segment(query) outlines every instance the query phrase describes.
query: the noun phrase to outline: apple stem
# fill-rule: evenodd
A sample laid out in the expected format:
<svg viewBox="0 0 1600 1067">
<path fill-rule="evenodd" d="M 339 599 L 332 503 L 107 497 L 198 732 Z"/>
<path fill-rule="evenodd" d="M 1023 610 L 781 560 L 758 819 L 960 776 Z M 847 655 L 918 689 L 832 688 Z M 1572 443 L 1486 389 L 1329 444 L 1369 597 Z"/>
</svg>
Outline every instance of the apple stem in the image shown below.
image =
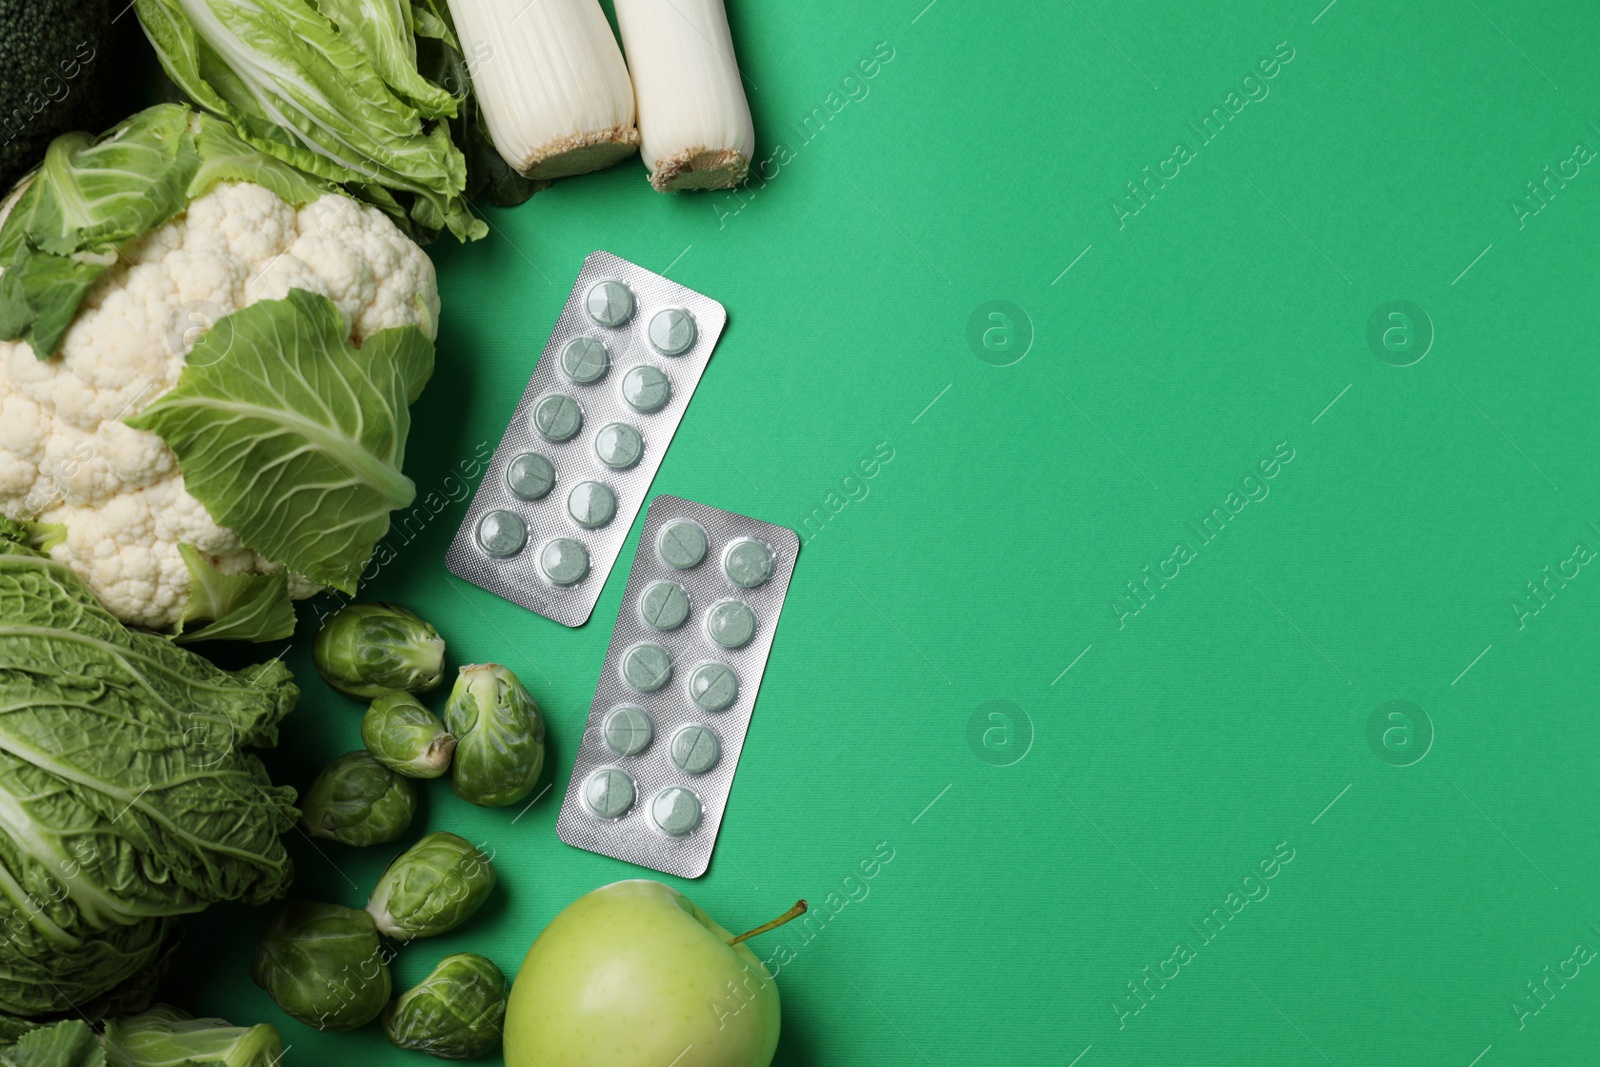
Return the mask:
<svg viewBox="0 0 1600 1067">
<path fill-rule="evenodd" d="M 807 902 L 802 898 L 785 913 L 770 921 L 731 939 L 727 942 L 730 947 L 758 935 L 763 934 L 779 927 L 791 921 L 806 912 L 808 908 Z"/>
</svg>

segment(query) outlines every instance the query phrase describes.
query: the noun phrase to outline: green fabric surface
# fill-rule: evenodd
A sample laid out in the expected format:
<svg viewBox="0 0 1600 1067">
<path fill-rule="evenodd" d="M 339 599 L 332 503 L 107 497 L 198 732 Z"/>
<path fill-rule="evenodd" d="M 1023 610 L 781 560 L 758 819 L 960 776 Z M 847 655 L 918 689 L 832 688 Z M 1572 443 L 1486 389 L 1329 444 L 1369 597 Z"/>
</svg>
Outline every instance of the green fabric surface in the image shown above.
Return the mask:
<svg viewBox="0 0 1600 1067">
<path fill-rule="evenodd" d="M 537 932 L 573 897 L 615 880 L 655 874 L 559 843 L 554 826 L 639 533 L 621 555 L 589 624 L 570 631 L 447 575 L 443 560 L 478 466 L 497 442 L 586 253 L 603 247 L 724 302 L 730 322 L 652 489 L 795 527 L 804 542 L 709 875 L 676 885 L 726 927 L 744 930 L 808 897 L 813 915 L 754 944 L 778 965 L 784 1013 L 778 1065 L 1545 1065 L 1595 1062 L 1600 968 L 1571 962 L 1577 945 L 1600 946 L 1594 801 L 1600 525 L 1595 228 L 1600 225 L 1600 28 L 1590 4 L 1339 0 L 1030 4 L 824 1 L 794 5 L 735 2 L 731 16 L 758 130 L 757 177 L 740 192 L 660 196 L 637 161 L 552 186 L 515 211 L 490 210 L 487 241 L 433 246 L 444 304 L 436 375 L 418 404 L 407 467 L 421 501 L 388 538 L 395 554 L 364 592 L 417 609 L 448 639 L 450 663 L 505 662 L 537 697 L 549 721 L 548 789 L 528 809 L 476 810 L 434 781 L 405 840 L 360 851 L 292 836 L 301 895 L 360 907 L 389 857 L 428 830 L 450 830 L 493 851 L 501 884 L 470 923 L 403 950 L 393 971 L 399 991 L 452 951 L 482 952 L 511 975 Z M 195 920 L 169 993 L 197 1011 L 281 1026 L 290 1064 L 423 1063 L 367 1030 L 321 1035 L 287 1019 L 249 981 L 246 964 L 273 911 L 219 908 Z M 294 785 L 358 743 L 361 706 L 326 689 L 310 667 L 308 622 L 288 660 L 306 690 L 274 768 Z"/>
</svg>

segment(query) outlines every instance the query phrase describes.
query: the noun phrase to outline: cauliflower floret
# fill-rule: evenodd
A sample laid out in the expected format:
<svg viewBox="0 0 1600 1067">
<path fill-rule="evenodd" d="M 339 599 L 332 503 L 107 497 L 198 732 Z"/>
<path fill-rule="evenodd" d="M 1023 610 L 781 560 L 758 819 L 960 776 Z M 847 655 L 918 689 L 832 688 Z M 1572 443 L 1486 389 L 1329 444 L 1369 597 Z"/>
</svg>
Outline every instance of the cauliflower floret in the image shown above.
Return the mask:
<svg viewBox="0 0 1600 1067">
<path fill-rule="evenodd" d="M 189 204 L 186 212 L 135 240 L 89 292 L 51 361 L 39 361 L 25 342 L 0 342 L 0 512 L 13 519 L 65 524 L 67 534 L 51 554 L 75 570 L 114 614 L 132 624 L 162 630 L 178 624 L 188 598 L 189 574 L 177 546 L 191 544 L 222 573 L 269 573 L 282 570 L 242 544 L 236 533 L 217 524 L 185 487 L 176 457 L 160 437 L 123 423 L 174 387 L 193 346 L 218 319 L 258 300 L 282 298 L 293 287 L 329 296 L 350 325 L 356 343 L 386 327 L 415 325 L 434 337 L 440 301 L 432 262 L 381 211 L 331 193 L 297 210 L 261 185 L 224 182 Z M 290 574 L 290 594 L 304 598 L 319 587 Z"/>
<path fill-rule="evenodd" d="M 389 327 L 417 324 L 431 340 L 436 333 L 439 304 L 431 260 L 415 254 L 415 245 L 395 227 L 379 228 L 366 223 L 361 213 L 373 210 L 343 196 L 327 195 L 301 209 L 298 224 L 302 235 L 327 234 L 352 251 L 369 268 L 375 291 L 350 318 L 353 337 L 358 341 Z M 425 312 L 419 321 L 419 301 Z M 328 294 L 339 305 L 339 296 Z"/>
<path fill-rule="evenodd" d="M 230 183 L 218 187 L 190 205 L 187 212 L 189 223 L 182 234 L 182 243 L 189 249 L 216 251 L 240 263 L 264 263 L 282 251 L 293 239 L 297 229 L 297 214 L 295 209 L 266 188 L 248 183 Z"/>
</svg>

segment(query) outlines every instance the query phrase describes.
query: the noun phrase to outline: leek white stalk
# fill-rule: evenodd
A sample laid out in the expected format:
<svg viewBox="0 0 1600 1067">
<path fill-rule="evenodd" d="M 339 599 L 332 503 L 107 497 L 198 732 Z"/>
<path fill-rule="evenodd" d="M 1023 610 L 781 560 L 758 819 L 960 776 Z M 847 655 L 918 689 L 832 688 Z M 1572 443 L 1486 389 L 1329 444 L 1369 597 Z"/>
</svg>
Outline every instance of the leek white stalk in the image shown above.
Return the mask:
<svg viewBox="0 0 1600 1067">
<path fill-rule="evenodd" d="M 597 0 L 447 0 L 470 69 L 473 86 L 494 146 L 510 166 L 530 178 L 558 178 L 604 168 L 635 152 L 639 143 L 632 86 L 620 49 Z"/>
<path fill-rule="evenodd" d="M 615 0 L 615 10 L 633 78 L 642 143 L 641 152 L 650 171 L 650 183 L 659 191 L 729 188 L 745 180 L 754 148 L 754 129 L 748 102 L 743 89 L 723 0 Z"/>
</svg>

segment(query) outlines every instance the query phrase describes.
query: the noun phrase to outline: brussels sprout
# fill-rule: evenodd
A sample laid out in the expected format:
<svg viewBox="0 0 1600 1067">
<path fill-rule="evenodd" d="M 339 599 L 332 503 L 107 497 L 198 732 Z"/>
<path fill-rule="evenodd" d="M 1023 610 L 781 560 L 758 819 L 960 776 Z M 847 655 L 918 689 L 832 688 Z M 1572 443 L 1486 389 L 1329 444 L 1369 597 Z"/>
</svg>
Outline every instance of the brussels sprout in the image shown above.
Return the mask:
<svg viewBox="0 0 1600 1067">
<path fill-rule="evenodd" d="M 496 876 L 491 859 L 463 838 L 445 831 L 428 835 L 392 861 L 380 879 L 366 906 L 381 933 L 401 941 L 441 934 L 461 924 L 484 902 L 495 884 Z"/>
<path fill-rule="evenodd" d="M 348 604 L 322 626 L 313 643 L 313 662 L 326 683 L 347 695 L 371 699 L 395 689 L 418 693 L 434 689 L 441 681 L 445 643 L 433 627 L 408 610 L 392 604 Z"/>
<path fill-rule="evenodd" d="M 171 1065 L 223 1064 L 227 1067 L 277 1067 L 284 1051 L 280 1037 L 273 1025 L 234 1026 L 219 1018 L 194 1018 L 173 1006 L 158 1004 L 143 1013 L 110 1020 L 105 1024 L 106 1067 L 165 1067 Z"/>
<path fill-rule="evenodd" d="M 536 784 L 544 759 L 545 724 L 536 702 L 509 669 L 495 663 L 462 666 L 444 710 L 444 725 L 458 740 L 451 771 L 452 788 L 464 799 L 481 806 L 503 806 L 519 802 Z"/>
<path fill-rule="evenodd" d="M 387 1003 L 392 989 L 387 957 L 369 913 L 326 903 L 298 901 L 285 905 L 259 944 L 250 975 L 257 985 L 266 990 L 283 1011 L 299 1021 L 322 1030 L 354 1030 L 375 1018 Z"/>
<path fill-rule="evenodd" d="M 358 846 L 389 842 L 403 834 L 411 821 L 416 805 L 416 790 L 412 780 L 397 774 L 381 764 L 369 752 L 358 750 L 341 756 L 323 770 L 309 788 L 302 802 L 301 822 L 308 834 Z"/>
<path fill-rule="evenodd" d="M 432 779 L 447 772 L 457 741 L 434 715 L 413 696 L 402 691 L 392 691 L 374 700 L 363 718 L 361 729 L 362 740 L 368 751 L 383 765 L 400 774 L 412 778 Z"/>
<path fill-rule="evenodd" d="M 500 1046 L 506 1006 L 506 983 L 502 972 L 487 958 L 470 952 L 446 956 L 423 981 L 390 1004 L 383 1012 L 382 1026 L 390 1042 L 399 1048 L 419 1050 L 439 1058 L 457 1060 L 479 1056 Z"/>
</svg>

